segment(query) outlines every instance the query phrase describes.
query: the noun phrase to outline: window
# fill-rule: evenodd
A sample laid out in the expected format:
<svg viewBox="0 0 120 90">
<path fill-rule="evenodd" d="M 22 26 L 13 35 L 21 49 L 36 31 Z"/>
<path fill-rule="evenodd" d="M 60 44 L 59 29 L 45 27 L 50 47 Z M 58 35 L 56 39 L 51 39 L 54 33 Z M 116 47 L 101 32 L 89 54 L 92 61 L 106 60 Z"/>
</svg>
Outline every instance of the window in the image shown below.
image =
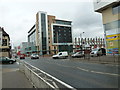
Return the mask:
<svg viewBox="0 0 120 90">
<path fill-rule="evenodd" d="M 62 55 L 62 53 L 58 54 L 61 55 Z"/>
<path fill-rule="evenodd" d="M 29 47 L 29 50 L 31 50 L 31 47 Z"/>
<path fill-rule="evenodd" d="M 54 50 L 56 50 L 56 47 L 54 47 Z"/>
<path fill-rule="evenodd" d="M 120 13 L 120 3 L 118 3 L 118 4 L 112 7 L 112 12 L 113 14 L 117 14 Z"/>
<path fill-rule="evenodd" d="M 7 46 L 7 39 L 3 39 L 2 42 L 2 46 Z"/>
</svg>

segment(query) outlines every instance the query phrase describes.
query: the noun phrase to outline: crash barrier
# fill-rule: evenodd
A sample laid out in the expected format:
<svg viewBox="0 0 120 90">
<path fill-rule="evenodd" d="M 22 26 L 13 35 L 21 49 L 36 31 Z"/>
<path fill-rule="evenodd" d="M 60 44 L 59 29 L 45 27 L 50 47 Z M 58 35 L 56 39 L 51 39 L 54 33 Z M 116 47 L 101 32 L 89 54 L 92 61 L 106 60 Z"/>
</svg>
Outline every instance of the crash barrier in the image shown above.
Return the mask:
<svg viewBox="0 0 120 90">
<path fill-rule="evenodd" d="M 70 60 L 78 60 L 89 61 L 98 62 L 103 63 L 101 62 L 106 63 L 113 63 L 120 64 L 120 55 L 111 55 L 97 56 L 92 57 L 89 55 L 85 55 L 85 57 L 77 58 L 72 58 L 71 56 Z"/>
<path fill-rule="evenodd" d="M 20 61 L 19 59 L 19 67 L 20 71 L 24 72 L 27 77 L 33 84 L 36 88 L 45 88 L 58 89 L 58 90 L 63 88 L 67 88 L 71 90 L 77 90 L 75 88 L 69 85 L 58 79 L 43 71 L 39 69 L 24 61 Z"/>
</svg>

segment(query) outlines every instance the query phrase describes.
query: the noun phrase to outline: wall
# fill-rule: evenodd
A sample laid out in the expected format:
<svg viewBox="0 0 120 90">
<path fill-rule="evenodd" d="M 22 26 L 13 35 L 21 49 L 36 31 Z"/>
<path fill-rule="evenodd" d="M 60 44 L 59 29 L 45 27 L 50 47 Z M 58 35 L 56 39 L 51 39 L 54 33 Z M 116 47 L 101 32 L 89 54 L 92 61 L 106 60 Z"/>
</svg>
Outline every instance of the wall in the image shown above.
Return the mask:
<svg viewBox="0 0 120 90">
<path fill-rule="evenodd" d="M 119 15 L 120 15 L 120 14 L 118 14 L 113 15 L 112 12 L 112 7 L 108 8 L 103 11 L 102 10 L 103 23 L 104 24 L 115 21 L 119 19 L 120 19 Z"/>
</svg>

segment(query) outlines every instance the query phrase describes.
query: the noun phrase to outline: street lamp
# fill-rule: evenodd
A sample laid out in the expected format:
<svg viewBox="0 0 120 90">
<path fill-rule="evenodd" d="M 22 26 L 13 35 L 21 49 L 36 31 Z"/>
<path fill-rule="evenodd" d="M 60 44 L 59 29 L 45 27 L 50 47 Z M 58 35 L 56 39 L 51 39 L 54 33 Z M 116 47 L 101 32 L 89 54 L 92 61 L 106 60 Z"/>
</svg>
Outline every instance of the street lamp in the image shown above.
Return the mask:
<svg viewBox="0 0 120 90">
<path fill-rule="evenodd" d="M 82 38 L 82 34 L 86 33 L 85 32 L 81 32 L 83 33 L 80 33 L 80 38 Z"/>
<path fill-rule="evenodd" d="M 80 32 L 80 39 L 82 40 L 82 33 L 83 34 L 86 32 L 82 32 L 81 34 Z M 81 41 L 81 47 L 82 45 L 81 49 L 82 51 L 82 49 L 83 45 L 82 47 L 83 41 L 82 41 Z"/>
</svg>

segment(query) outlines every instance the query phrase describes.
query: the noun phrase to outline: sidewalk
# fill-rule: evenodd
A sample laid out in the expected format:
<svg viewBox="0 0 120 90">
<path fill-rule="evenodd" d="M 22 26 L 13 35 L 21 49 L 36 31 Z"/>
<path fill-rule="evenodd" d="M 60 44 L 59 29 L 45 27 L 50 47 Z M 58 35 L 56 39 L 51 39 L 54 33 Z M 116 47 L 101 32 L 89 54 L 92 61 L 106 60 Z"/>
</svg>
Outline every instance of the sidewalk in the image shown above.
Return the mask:
<svg viewBox="0 0 120 90">
<path fill-rule="evenodd" d="M 33 88 L 32 84 L 30 82 L 22 72 L 20 72 L 18 68 L 3 68 L 2 71 L 2 88 Z"/>
</svg>

